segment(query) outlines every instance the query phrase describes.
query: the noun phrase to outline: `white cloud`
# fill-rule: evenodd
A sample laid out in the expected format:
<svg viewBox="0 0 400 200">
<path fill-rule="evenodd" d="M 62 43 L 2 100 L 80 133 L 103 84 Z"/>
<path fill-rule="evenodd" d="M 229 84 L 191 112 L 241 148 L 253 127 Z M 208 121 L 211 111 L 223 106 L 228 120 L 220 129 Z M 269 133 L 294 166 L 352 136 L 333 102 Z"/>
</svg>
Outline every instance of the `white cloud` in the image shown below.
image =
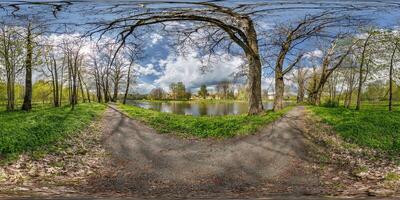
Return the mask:
<svg viewBox="0 0 400 200">
<path fill-rule="evenodd" d="M 151 43 L 152 45 L 156 44 L 164 38 L 159 34 L 155 33 L 156 34 L 152 34 L 150 37 L 151 39 Z"/>
<path fill-rule="evenodd" d="M 134 91 L 139 93 L 144 94 L 149 93 L 153 88 L 154 90 L 155 86 L 151 84 L 145 82 L 141 82 L 140 80 L 140 82 L 136 84 L 133 88 Z"/>
<path fill-rule="evenodd" d="M 313 57 L 316 58 L 322 58 L 323 54 L 323 52 L 321 50 L 317 49 L 316 49 L 313 51 L 307 52 L 304 57 L 309 58 Z"/>
<path fill-rule="evenodd" d="M 168 90 L 170 83 L 182 81 L 187 88 L 194 88 L 198 87 L 202 84 L 209 84 L 228 79 L 233 79 L 230 75 L 238 70 L 238 68 L 243 62 L 242 58 L 228 55 L 229 54 L 224 54 L 218 57 L 212 57 L 213 62 L 211 71 L 202 73 L 200 69 L 203 65 L 200 58 L 198 58 L 196 53 L 194 52 L 186 56 L 181 56 L 171 55 L 167 57 L 167 59 L 159 61 L 160 65 L 164 68 L 162 75 L 154 81 L 155 84 L 161 87 L 166 90 Z"/>
<path fill-rule="evenodd" d="M 155 68 L 153 64 L 148 64 L 145 66 L 137 65 L 137 68 L 136 69 L 139 74 L 139 75 L 146 76 L 150 75 L 154 75 L 158 76 L 162 73 L 155 69 Z"/>
</svg>

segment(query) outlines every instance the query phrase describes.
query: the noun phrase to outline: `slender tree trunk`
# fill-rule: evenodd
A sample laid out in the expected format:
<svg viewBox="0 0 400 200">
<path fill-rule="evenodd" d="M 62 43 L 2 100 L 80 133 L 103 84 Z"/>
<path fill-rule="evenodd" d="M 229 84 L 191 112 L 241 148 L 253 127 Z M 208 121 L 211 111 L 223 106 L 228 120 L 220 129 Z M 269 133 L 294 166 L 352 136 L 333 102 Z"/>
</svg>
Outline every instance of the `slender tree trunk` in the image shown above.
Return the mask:
<svg viewBox="0 0 400 200">
<path fill-rule="evenodd" d="M 119 82 L 117 79 L 114 83 L 114 88 L 112 100 L 114 102 L 116 102 L 118 97 L 119 83 Z"/>
<path fill-rule="evenodd" d="M 82 82 L 82 76 L 80 70 L 78 70 L 78 76 L 79 86 L 80 88 L 83 101 L 84 102 L 86 102 L 85 94 Z"/>
<path fill-rule="evenodd" d="M 22 106 L 22 110 L 29 111 L 32 109 L 32 53 L 33 55 L 32 45 L 31 24 L 29 23 L 27 31 L 27 35 L 26 46 L 27 53 L 25 67 L 25 92 L 24 101 Z"/>
<path fill-rule="evenodd" d="M 7 111 L 13 111 L 15 108 L 15 83 L 14 72 L 10 73 L 12 74 L 7 74 Z"/>
<path fill-rule="evenodd" d="M 62 106 L 63 95 L 63 91 L 64 75 L 64 64 L 65 64 L 63 60 L 63 64 L 61 68 L 61 77 L 60 77 L 61 79 L 59 85 L 60 85 L 59 90 L 60 93 L 59 98 L 59 105 Z"/>
<path fill-rule="evenodd" d="M 55 88 L 54 105 L 55 107 L 59 107 L 60 105 L 60 98 L 59 83 L 58 72 L 56 62 L 54 58 L 54 82 Z"/>
<path fill-rule="evenodd" d="M 361 57 L 361 61 L 359 69 L 359 81 L 358 88 L 357 99 L 356 110 L 360 110 L 361 104 L 361 95 L 363 83 L 363 68 L 365 60 L 365 56 L 368 44 L 368 42 L 372 35 L 370 34 L 369 34 L 364 43 Z"/>
<path fill-rule="evenodd" d="M 123 104 L 126 104 L 127 97 L 129 92 L 130 83 L 131 79 L 131 68 L 133 64 L 132 62 L 131 62 L 128 69 L 127 80 L 126 88 L 125 91 L 123 100 Z"/>
<path fill-rule="evenodd" d="M 393 91 L 393 71 L 394 59 L 397 47 L 397 41 L 396 43 L 393 50 L 391 57 L 390 63 L 389 76 L 389 111 L 392 111 L 392 107 Z"/>
</svg>

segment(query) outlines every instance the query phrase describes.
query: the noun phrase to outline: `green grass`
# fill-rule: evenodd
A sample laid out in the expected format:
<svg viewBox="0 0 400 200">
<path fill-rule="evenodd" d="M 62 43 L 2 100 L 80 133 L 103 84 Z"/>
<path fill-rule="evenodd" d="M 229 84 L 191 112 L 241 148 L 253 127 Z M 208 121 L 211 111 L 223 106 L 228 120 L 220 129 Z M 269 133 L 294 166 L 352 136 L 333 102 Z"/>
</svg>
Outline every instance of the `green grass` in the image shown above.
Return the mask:
<svg viewBox="0 0 400 200">
<path fill-rule="evenodd" d="M 400 110 L 397 109 L 391 112 L 387 112 L 387 106 L 383 104 L 372 104 L 364 103 L 360 112 L 353 109 L 347 109 L 340 107 L 335 108 L 319 107 L 309 107 L 314 113 L 323 119 L 323 121 L 333 126 L 334 128 L 342 138 L 348 142 L 354 143 L 360 146 L 368 147 L 396 153 L 400 152 Z"/>
<path fill-rule="evenodd" d="M 263 114 L 255 116 L 239 115 L 215 116 L 188 116 L 168 113 L 164 113 L 128 105 L 119 104 L 119 108 L 129 115 L 131 117 L 142 121 L 148 124 L 159 132 L 162 133 L 173 133 L 185 136 L 210 137 L 219 138 L 250 134 L 256 132 L 261 127 L 279 118 L 292 108 L 288 107 L 281 111 L 277 112 L 268 111 Z"/>
<path fill-rule="evenodd" d="M 62 139 L 69 134 L 75 133 L 80 129 L 84 128 L 90 122 L 100 115 L 105 109 L 105 105 L 93 103 L 95 104 L 79 104 L 73 112 L 67 105 L 59 108 L 45 107 L 34 108 L 31 112 L 19 111 L 12 112 L 0 111 L 0 155 L 6 158 L 13 155 L 17 155 L 23 152 L 36 150 L 42 147 L 53 143 Z"/>
</svg>

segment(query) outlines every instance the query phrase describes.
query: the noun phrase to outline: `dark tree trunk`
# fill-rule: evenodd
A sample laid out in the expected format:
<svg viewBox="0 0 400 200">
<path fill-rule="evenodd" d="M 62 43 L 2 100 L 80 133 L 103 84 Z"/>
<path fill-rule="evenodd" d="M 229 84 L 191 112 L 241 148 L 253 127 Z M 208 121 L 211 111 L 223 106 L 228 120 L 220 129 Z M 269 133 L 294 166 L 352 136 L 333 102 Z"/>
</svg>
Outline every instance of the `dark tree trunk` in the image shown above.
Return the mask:
<svg viewBox="0 0 400 200">
<path fill-rule="evenodd" d="M 31 24 L 28 25 L 27 34 L 26 47 L 27 53 L 26 57 L 25 70 L 25 92 L 24 99 L 22 107 L 22 110 L 29 111 L 32 109 L 32 53 L 33 55 L 32 48 L 32 41 Z"/>
<path fill-rule="evenodd" d="M 249 109 L 248 114 L 251 115 L 257 114 L 263 111 L 262 96 L 261 81 L 262 73 L 262 69 L 258 46 L 258 41 L 257 36 L 252 20 L 247 18 L 246 23 L 246 28 L 245 26 L 249 46 L 252 52 L 246 52 L 249 65 L 248 83 L 249 85 L 249 97 L 248 101 L 249 105 Z"/>
<path fill-rule="evenodd" d="M 368 44 L 369 39 L 371 38 L 372 34 L 369 34 L 364 43 L 363 46 L 362 52 L 360 65 L 359 70 L 359 81 L 358 88 L 357 99 L 356 110 L 360 110 L 361 106 L 361 95 L 363 83 L 363 69 L 365 60 L 366 52 Z"/>
<path fill-rule="evenodd" d="M 131 79 L 131 68 L 133 64 L 134 63 L 130 63 L 128 70 L 127 78 L 127 82 L 125 91 L 123 100 L 123 104 L 126 104 L 127 96 L 129 92 L 130 83 Z"/>
<path fill-rule="evenodd" d="M 84 104 L 86 101 L 85 94 L 82 81 L 82 76 L 80 70 L 78 70 L 78 75 L 79 85 L 81 92 L 82 97 Z"/>
<path fill-rule="evenodd" d="M 115 81 L 114 86 L 114 88 L 112 100 L 114 102 L 116 102 L 118 97 L 119 84 L 118 81 Z"/>
<path fill-rule="evenodd" d="M 304 80 L 302 80 L 299 84 L 298 92 L 297 97 L 297 103 L 301 103 L 304 102 L 305 91 Z"/>
<path fill-rule="evenodd" d="M 389 111 L 392 111 L 392 107 L 393 91 L 393 75 L 394 59 L 398 43 L 397 44 L 397 41 L 395 45 L 391 56 L 389 73 Z"/>
<path fill-rule="evenodd" d="M 274 108 L 273 106 L 274 111 L 277 111 L 283 109 L 283 105 L 284 91 L 284 82 L 282 74 L 278 72 L 275 72 L 275 93 L 274 104 Z"/>
</svg>

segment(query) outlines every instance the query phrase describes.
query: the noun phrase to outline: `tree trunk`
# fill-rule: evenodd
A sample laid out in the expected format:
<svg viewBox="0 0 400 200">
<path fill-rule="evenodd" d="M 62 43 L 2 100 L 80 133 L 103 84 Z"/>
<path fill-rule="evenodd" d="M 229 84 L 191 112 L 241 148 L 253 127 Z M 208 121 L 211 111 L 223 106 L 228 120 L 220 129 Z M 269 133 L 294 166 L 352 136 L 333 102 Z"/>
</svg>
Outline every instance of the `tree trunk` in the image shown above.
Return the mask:
<svg viewBox="0 0 400 200">
<path fill-rule="evenodd" d="M 114 84 L 114 88 L 112 100 L 114 102 L 116 102 L 118 97 L 119 84 L 118 81 L 115 81 Z"/>
<path fill-rule="evenodd" d="M 275 74 L 275 93 L 274 104 L 273 108 L 275 112 L 276 111 L 283 109 L 283 105 L 284 91 L 284 82 L 282 74 L 276 71 Z"/>
<path fill-rule="evenodd" d="M 82 97 L 84 104 L 86 101 L 85 94 L 82 82 L 83 82 L 82 80 L 82 76 L 80 70 L 78 70 L 78 75 L 79 85 L 81 92 Z"/>
<path fill-rule="evenodd" d="M 252 52 L 246 52 L 246 56 L 248 60 L 249 66 L 248 82 L 249 90 L 249 97 L 248 101 L 249 105 L 249 109 L 248 114 L 253 115 L 257 114 L 263 111 L 262 96 L 261 80 L 262 72 L 262 67 L 259 52 L 258 45 L 258 41 L 256 31 L 253 23 L 250 19 L 246 19 L 246 28 L 245 26 L 249 46 Z"/>
<path fill-rule="evenodd" d="M 127 96 L 129 92 L 130 83 L 131 79 L 130 81 L 131 77 L 131 68 L 133 63 L 130 63 L 128 70 L 127 81 L 125 93 L 124 92 L 123 104 L 126 104 Z"/>
<path fill-rule="evenodd" d="M 7 111 L 13 111 L 15 108 L 15 83 L 14 72 L 7 74 Z"/>
<path fill-rule="evenodd" d="M 31 28 L 31 24 L 29 23 L 27 31 L 26 49 L 27 51 L 25 70 L 26 70 L 25 79 L 25 94 L 23 103 L 22 108 L 22 110 L 29 111 L 32 109 L 32 52 L 32 41 Z"/>
<path fill-rule="evenodd" d="M 363 68 L 365 60 L 365 56 L 368 44 L 369 39 L 371 38 L 372 34 L 369 34 L 364 43 L 361 57 L 361 61 L 359 69 L 359 79 L 358 90 L 357 99 L 356 110 L 360 110 L 361 104 L 361 96 L 363 81 Z"/>
<path fill-rule="evenodd" d="M 390 63 L 389 76 L 389 111 L 392 111 L 392 107 L 393 91 L 393 71 L 394 59 L 397 47 L 397 41 L 396 43 L 393 50 L 391 57 Z"/>
</svg>

